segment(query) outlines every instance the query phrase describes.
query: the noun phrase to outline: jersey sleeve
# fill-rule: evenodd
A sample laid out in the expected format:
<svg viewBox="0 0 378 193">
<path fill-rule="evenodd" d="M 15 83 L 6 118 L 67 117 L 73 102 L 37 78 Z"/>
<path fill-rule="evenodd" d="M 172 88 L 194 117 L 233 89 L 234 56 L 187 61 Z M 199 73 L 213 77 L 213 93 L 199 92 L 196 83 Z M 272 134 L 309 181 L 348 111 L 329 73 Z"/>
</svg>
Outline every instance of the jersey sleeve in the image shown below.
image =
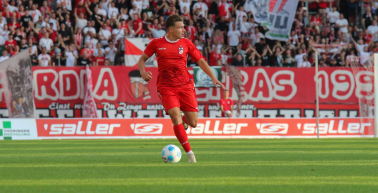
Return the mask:
<svg viewBox="0 0 378 193">
<path fill-rule="evenodd" d="M 202 60 L 202 55 L 200 51 L 197 48 L 192 42 L 188 40 L 187 43 L 188 41 L 189 47 L 189 54 L 193 60 L 197 63 L 201 58 Z"/>
<path fill-rule="evenodd" d="M 147 46 L 145 50 L 144 49 L 144 53 L 150 57 L 156 52 L 156 49 L 155 42 L 153 39 Z"/>
</svg>

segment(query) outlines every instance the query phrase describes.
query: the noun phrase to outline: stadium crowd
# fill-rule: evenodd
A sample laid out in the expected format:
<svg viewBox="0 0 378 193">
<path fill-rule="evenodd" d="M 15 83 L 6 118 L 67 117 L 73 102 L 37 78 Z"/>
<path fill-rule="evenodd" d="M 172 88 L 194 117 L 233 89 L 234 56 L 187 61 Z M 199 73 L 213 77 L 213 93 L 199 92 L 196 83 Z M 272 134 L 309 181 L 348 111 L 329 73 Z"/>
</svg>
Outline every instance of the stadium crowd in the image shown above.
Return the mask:
<svg viewBox="0 0 378 193">
<path fill-rule="evenodd" d="M 228 65 L 240 66 L 313 67 L 315 62 L 315 51 L 319 52 L 319 66 L 351 66 L 356 56 L 361 57 L 360 64 L 370 61 L 373 53 L 378 51 L 378 0 L 300 0 L 288 41 L 282 42 L 265 38 L 266 27 L 260 25 L 254 21 L 251 5 L 253 0 L 197 0 L 76 0 L 0 0 L 0 49 L 1 57 L 1 62 L 28 48 L 33 65 L 48 66 L 84 66 L 88 64 L 94 66 L 101 66 L 124 65 L 124 38 L 142 37 L 155 38 L 165 35 L 165 20 L 169 15 L 177 14 L 183 17 L 186 28 L 186 38 L 191 39 L 211 66 Z M 188 66 L 195 66 L 195 62 L 189 59 Z"/>
</svg>

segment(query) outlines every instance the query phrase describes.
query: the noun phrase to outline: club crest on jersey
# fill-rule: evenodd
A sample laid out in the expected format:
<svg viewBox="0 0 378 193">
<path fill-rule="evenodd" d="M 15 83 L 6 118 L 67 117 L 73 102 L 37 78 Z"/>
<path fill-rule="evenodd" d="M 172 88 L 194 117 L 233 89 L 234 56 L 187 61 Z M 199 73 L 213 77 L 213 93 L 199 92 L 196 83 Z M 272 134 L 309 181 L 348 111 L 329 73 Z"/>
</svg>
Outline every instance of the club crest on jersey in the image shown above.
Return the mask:
<svg viewBox="0 0 378 193">
<path fill-rule="evenodd" d="M 180 44 L 179 50 L 179 54 L 183 54 L 184 49 L 183 48 Z"/>
</svg>

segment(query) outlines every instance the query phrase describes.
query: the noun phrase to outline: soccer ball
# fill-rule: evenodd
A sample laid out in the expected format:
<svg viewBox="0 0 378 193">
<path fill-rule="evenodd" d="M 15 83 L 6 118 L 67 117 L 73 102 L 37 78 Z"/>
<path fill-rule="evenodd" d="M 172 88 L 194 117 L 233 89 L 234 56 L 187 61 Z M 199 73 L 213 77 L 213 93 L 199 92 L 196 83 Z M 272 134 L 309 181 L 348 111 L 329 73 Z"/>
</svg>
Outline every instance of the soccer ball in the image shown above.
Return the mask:
<svg viewBox="0 0 378 193">
<path fill-rule="evenodd" d="M 165 146 L 162 151 L 162 158 L 165 163 L 178 163 L 180 161 L 181 157 L 181 150 L 175 145 L 170 144 L 170 145 Z"/>
</svg>

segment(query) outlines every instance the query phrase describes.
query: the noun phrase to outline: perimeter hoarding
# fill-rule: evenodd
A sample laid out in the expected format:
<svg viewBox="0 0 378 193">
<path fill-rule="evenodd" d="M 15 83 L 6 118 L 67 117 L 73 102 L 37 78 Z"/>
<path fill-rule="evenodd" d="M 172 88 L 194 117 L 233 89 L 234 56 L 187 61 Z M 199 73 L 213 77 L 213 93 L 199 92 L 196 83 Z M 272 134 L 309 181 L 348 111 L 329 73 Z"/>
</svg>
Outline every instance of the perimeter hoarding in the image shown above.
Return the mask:
<svg viewBox="0 0 378 193">
<path fill-rule="evenodd" d="M 23 119 L 20 118 L 16 119 L 0 119 L 0 140 L 27 140 L 38 139 L 37 134 L 36 119 Z"/>
<path fill-rule="evenodd" d="M 175 138 L 172 124 L 170 119 L 37 119 L 38 139 L 89 139 L 98 138 L 102 139 L 109 138 Z M 196 128 L 190 128 L 186 131 L 190 138 L 316 138 L 316 119 L 308 119 L 304 118 L 300 119 L 263 119 L 235 119 L 237 118 L 227 119 L 204 118 L 198 120 L 198 124 Z M 346 119 L 335 118 L 335 119 L 320 119 L 319 132 L 321 137 L 374 137 L 373 119 L 344 118 Z"/>
<path fill-rule="evenodd" d="M 270 68 L 247 67 L 239 68 L 242 76 L 242 86 L 240 92 L 243 99 L 242 104 L 242 110 L 246 118 L 259 117 L 263 114 L 269 113 L 271 118 L 279 117 L 295 108 L 295 114 L 292 118 L 304 117 L 311 118 L 312 116 L 306 112 L 315 110 L 315 74 L 313 68 Z M 135 117 L 139 118 L 146 117 L 155 118 L 164 116 L 163 108 L 156 91 L 156 77 L 147 83 L 141 77 L 137 68 L 121 66 L 113 67 L 91 67 L 93 82 L 93 96 L 96 103 L 99 117 L 108 118 L 130 118 Z M 86 71 L 84 67 L 33 67 L 34 97 L 37 117 L 60 118 L 81 118 L 85 94 Z M 356 77 L 349 68 L 320 68 L 320 110 L 333 110 L 333 116 L 340 116 L 344 114 L 354 117 L 359 115 L 358 99 L 372 92 L 372 90 L 363 90 L 367 88 L 374 89 L 372 83 L 366 82 L 367 78 L 374 75 L 362 70 Z M 217 117 L 216 113 L 220 112 L 219 107 L 215 107 L 222 97 L 222 92 L 220 88 L 196 88 L 197 97 L 200 112 L 199 117 Z M 231 78 L 222 71 L 222 81 L 230 92 L 230 99 L 238 100 Z M 9 116 L 4 98 L 4 91 L 0 89 L 0 117 L 4 118 Z M 156 75 L 158 72 L 158 68 L 145 68 Z M 339 111 L 345 110 L 354 112 L 352 113 L 342 113 L 338 115 Z M 278 109 L 280 113 L 275 113 L 271 110 L 266 109 Z M 191 67 L 188 72 L 193 73 Z"/>
</svg>

